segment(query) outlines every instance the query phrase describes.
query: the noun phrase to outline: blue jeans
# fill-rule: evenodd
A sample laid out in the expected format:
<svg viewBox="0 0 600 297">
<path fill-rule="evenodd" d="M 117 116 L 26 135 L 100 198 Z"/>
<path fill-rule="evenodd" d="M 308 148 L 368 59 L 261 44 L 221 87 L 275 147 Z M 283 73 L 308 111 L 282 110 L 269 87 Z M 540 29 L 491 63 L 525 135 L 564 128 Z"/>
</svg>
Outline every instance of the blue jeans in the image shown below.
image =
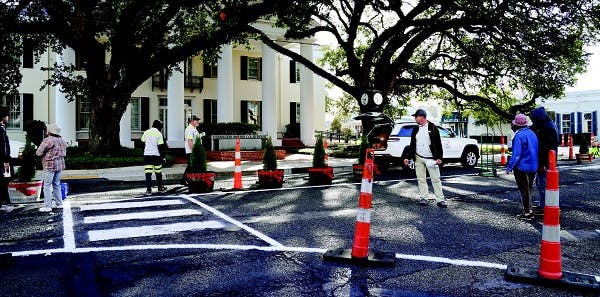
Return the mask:
<svg viewBox="0 0 600 297">
<path fill-rule="evenodd" d="M 546 176 L 546 172 L 540 173 L 539 170 L 536 176 L 536 186 L 538 190 L 540 196 L 539 207 L 543 208 L 545 205 L 545 192 L 547 181 Z"/>
<path fill-rule="evenodd" d="M 60 182 L 62 174 L 62 171 L 53 171 L 43 170 L 43 179 L 44 185 L 43 183 L 44 199 L 44 207 L 52 207 L 52 201 L 54 200 L 57 206 L 62 206 L 62 196 Z"/>
</svg>

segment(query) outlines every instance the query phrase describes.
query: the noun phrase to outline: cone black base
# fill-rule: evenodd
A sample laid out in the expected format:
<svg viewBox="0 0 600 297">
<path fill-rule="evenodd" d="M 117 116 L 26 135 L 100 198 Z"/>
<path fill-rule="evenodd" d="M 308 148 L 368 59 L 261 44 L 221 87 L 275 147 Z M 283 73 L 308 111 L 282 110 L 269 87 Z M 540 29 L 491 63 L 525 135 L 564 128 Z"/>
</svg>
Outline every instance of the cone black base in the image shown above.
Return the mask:
<svg viewBox="0 0 600 297">
<path fill-rule="evenodd" d="M 355 264 L 365 266 L 376 266 L 393 267 L 395 264 L 395 254 L 388 252 L 377 252 L 369 251 L 367 258 L 358 258 L 352 257 L 351 253 L 351 249 L 334 249 L 332 250 L 328 250 L 323 256 L 323 261 L 328 262 L 335 262 L 340 263 Z"/>
<path fill-rule="evenodd" d="M 505 278 L 510 281 L 521 282 L 533 284 L 538 284 L 547 286 L 562 287 L 567 287 L 578 290 L 587 291 L 600 292 L 600 285 L 598 276 L 562 271 L 562 275 L 561 279 L 554 280 L 541 277 L 538 273 L 538 268 L 534 267 L 509 266 L 505 273 Z"/>
</svg>

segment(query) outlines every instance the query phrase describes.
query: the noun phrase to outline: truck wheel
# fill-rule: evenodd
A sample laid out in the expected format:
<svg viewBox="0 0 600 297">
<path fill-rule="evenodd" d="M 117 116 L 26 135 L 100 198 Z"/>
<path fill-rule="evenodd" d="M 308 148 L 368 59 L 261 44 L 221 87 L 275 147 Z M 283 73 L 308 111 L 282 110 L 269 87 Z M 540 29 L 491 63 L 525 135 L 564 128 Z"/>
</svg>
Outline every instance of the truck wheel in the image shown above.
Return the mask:
<svg viewBox="0 0 600 297">
<path fill-rule="evenodd" d="M 478 159 L 478 151 L 474 148 L 470 147 L 465 149 L 461 158 L 461 163 L 464 168 L 470 169 L 475 167 L 477 163 Z"/>
</svg>

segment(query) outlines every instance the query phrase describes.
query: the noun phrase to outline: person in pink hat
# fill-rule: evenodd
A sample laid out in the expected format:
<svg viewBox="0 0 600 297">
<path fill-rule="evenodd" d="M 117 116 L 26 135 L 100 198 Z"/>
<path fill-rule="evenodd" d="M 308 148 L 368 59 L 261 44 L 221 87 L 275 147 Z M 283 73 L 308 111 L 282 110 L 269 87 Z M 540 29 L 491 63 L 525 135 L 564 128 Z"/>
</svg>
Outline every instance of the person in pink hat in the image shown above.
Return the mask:
<svg viewBox="0 0 600 297">
<path fill-rule="evenodd" d="M 514 171 L 515 181 L 520 192 L 523 208 L 523 212 L 517 216 L 519 219 L 529 221 L 534 218 L 532 211 L 531 195 L 531 191 L 538 167 L 538 140 L 536 134 L 532 131 L 528 125 L 528 120 L 526 115 L 522 114 L 517 114 L 512 122 L 512 129 L 515 133 L 512 143 L 512 155 L 506 167 L 507 175 Z"/>
</svg>

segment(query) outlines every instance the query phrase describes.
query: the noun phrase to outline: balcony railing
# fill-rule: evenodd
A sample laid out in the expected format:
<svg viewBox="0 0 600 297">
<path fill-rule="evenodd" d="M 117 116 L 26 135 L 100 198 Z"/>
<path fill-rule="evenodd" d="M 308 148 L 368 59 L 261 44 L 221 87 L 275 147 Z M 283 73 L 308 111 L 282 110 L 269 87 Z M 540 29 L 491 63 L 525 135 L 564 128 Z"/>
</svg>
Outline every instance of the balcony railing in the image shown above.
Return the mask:
<svg viewBox="0 0 600 297">
<path fill-rule="evenodd" d="M 197 89 L 201 93 L 203 89 L 203 76 L 184 76 L 184 87 L 191 89 L 191 93 L 192 92 Z M 168 84 L 168 79 L 165 75 L 161 73 L 157 73 L 152 76 L 152 89 L 159 88 L 161 92 L 166 89 Z"/>
</svg>

